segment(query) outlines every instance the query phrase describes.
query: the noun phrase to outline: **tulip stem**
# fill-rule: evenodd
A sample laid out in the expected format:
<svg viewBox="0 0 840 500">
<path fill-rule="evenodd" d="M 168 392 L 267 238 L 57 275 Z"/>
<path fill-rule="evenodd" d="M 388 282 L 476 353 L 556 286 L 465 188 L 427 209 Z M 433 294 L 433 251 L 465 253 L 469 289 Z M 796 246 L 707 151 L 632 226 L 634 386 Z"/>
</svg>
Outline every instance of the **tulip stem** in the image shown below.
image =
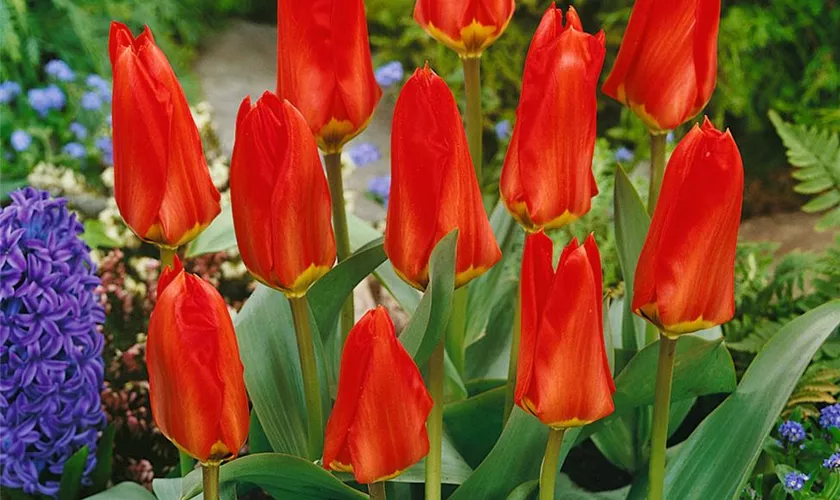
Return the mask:
<svg viewBox="0 0 840 500">
<path fill-rule="evenodd" d="M 369 496 L 370 500 L 386 500 L 386 495 L 385 482 L 380 481 L 368 484 Z"/>
<path fill-rule="evenodd" d="M 345 260 L 351 253 L 342 175 L 341 168 L 341 152 L 328 154 L 324 156 L 331 198 L 332 207 L 333 225 L 335 236 L 338 262 Z M 343 345 L 350 330 L 354 323 L 354 299 L 352 291 L 342 306 L 340 317 L 340 325 Z"/>
<path fill-rule="evenodd" d="M 655 209 L 663 179 L 666 165 L 665 158 L 666 134 L 650 132 L 650 138 L 651 146 L 650 181 L 648 201 L 648 212 L 651 216 Z"/>
<path fill-rule="evenodd" d="M 468 57 L 462 59 L 465 83 L 466 105 L 466 130 L 469 148 L 480 190 L 483 185 L 482 162 L 482 126 L 483 122 L 482 111 L 480 76 L 480 57 Z"/>
<path fill-rule="evenodd" d="M 176 250 L 175 249 L 160 247 L 160 260 L 163 267 L 173 267 L 176 254 Z"/>
<path fill-rule="evenodd" d="M 509 417 L 513 407 L 515 394 L 519 348 L 521 333 L 521 285 L 518 285 L 516 291 L 514 321 L 511 344 L 510 358 L 507 381 L 505 402 L 503 418 L 503 425 L 505 425 Z"/>
<path fill-rule="evenodd" d="M 206 500 L 219 500 L 219 485 L 220 463 L 201 463 L 203 483 L 203 498 Z"/>
<path fill-rule="evenodd" d="M 659 360 L 655 388 L 655 398 L 653 416 L 649 478 L 649 500 L 659 500 L 663 498 L 665 468 L 665 459 L 668 430 L 669 411 L 676 346 L 677 341 L 660 334 Z"/>
<path fill-rule="evenodd" d="M 541 467 L 539 482 L 539 500 L 553 500 L 555 496 L 555 489 L 556 475 L 559 458 L 559 453 L 562 445 L 565 429 L 556 429 L 552 428 L 549 432 L 545 453 Z"/>
<path fill-rule="evenodd" d="M 444 357 L 445 353 L 444 340 L 442 338 L 430 356 L 429 363 L 428 379 L 429 391 L 433 399 L 434 405 L 429 415 L 427 423 L 427 429 L 430 445 L 430 449 L 426 458 L 425 481 L 425 500 L 441 500 L 441 478 L 443 410 L 444 384 Z"/>
<path fill-rule="evenodd" d="M 316 363 L 314 347 L 309 318 L 309 311 L 306 297 L 289 297 L 295 328 L 303 381 L 307 418 L 308 456 L 311 460 L 316 460 L 321 456 L 323 441 L 323 417 L 321 405 L 321 397 L 319 376 Z"/>
</svg>

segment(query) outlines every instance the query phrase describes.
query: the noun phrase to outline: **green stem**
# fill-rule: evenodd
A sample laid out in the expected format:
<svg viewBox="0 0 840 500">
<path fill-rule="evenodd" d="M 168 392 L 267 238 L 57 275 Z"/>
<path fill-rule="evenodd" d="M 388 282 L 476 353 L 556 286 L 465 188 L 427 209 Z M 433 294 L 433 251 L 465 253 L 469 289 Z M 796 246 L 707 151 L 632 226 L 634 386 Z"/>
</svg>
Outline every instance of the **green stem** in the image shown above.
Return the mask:
<svg viewBox="0 0 840 500">
<path fill-rule="evenodd" d="M 441 500 L 442 425 L 444 388 L 444 339 L 441 339 L 439 344 L 435 348 L 429 359 L 429 366 L 428 377 L 429 391 L 433 399 L 434 405 L 427 420 L 427 430 L 430 443 L 430 450 L 426 458 L 425 481 L 425 500 Z"/>
<path fill-rule="evenodd" d="M 479 186 L 483 187 L 482 160 L 482 124 L 483 126 L 481 95 L 480 72 L 480 57 L 462 58 L 465 83 L 466 99 L 466 131 L 469 148 Z"/>
<path fill-rule="evenodd" d="M 666 165 L 665 158 L 666 134 L 662 133 L 656 133 L 650 132 L 651 152 L 651 161 L 650 166 L 651 170 L 648 203 L 648 212 L 651 216 L 655 209 L 661 187 Z"/>
<path fill-rule="evenodd" d="M 520 286 L 517 286 L 515 302 L 515 311 L 512 335 L 509 367 L 508 372 L 503 420 L 503 425 L 506 423 L 513 408 L 516 384 L 518 359 L 518 355 L 521 333 L 521 295 Z"/>
<path fill-rule="evenodd" d="M 195 465 L 195 461 L 192 456 L 181 450 L 179 450 L 179 465 L 180 473 L 181 477 L 185 477 L 188 474 L 193 470 Z"/>
<path fill-rule="evenodd" d="M 555 496 L 556 473 L 559 459 L 559 453 L 562 445 L 565 429 L 555 429 L 551 428 L 549 432 L 546 449 L 541 468 L 539 483 L 539 500 L 553 500 Z"/>
<path fill-rule="evenodd" d="M 454 292 L 451 315 L 448 324 L 445 339 L 447 351 L 453 364 L 456 368 L 459 374 L 463 375 L 465 370 L 465 341 L 467 318 L 468 290 L 466 284 Z"/>
<path fill-rule="evenodd" d="M 380 482 L 369 483 L 368 486 L 369 496 L 370 500 L 386 500 L 386 495 L 385 482 Z"/>
<path fill-rule="evenodd" d="M 321 456 L 323 441 L 323 417 L 321 405 L 321 399 L 320 384 L 315 355 L 313 340 L 310 326 L 308 306 L 306 297 L 289 297 L 296 334 L 303 381 L 307 418 L 308 455 L 311 460 L 315 460 Z"/>
<path fill-rule="evenodd" d="M 341 168 L 341 152 L 324 155 L 332 205 L 333 225 L 335 236 L 338 261 L 340 262 L 347 258 L 351 253 L 342 175 Z M 340 318 L 340 324 L 342 339 L 342 346 L 354 322 L 354 299 L 352 291 L 342 306 Z"/>
<path fill-rule="evenodd" d="M 653 414 L 649 482 L 649 500 L 659 500 L 663 499 L 666 445 L 668 430 L 669 411 L 676 346 L 676 340 L 660 335 L 659 359 L 655 387 L 655 398 Z"/>
<path fill-rule="evenodd" d="M 202 463 L 203 493 L 203 498 L 206 500 L 219 500 L 219 477 L 220 467 L 219 463 Z"/>
<path fill-rule="evenodd" d="M 160 247 L 160 257 L 161 263 L 163 267 L 173 267 L 176 254 L 176 250 L 175 249 Z"/>
</svg>

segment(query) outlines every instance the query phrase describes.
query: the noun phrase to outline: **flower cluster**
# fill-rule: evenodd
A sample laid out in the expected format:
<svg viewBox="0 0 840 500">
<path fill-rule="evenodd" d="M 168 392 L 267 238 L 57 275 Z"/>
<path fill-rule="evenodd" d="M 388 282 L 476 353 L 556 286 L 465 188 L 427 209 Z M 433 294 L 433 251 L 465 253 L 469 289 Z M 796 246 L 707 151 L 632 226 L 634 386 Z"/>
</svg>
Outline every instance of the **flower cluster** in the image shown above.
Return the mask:
<svg viewBox="0 0 840 500">
<path fill-rule="evenodd" d="M 835 427 L 840 429 L 840 402 L 832 405 L 824 407 L 820 412 L 819 425 L 825 429 L 829 429 Z"/>
<path fill-rule="evenodd" d="M 82 447 L 87 446 L 89 453 L 84 470 L 83 484 L 90 484 L 89 476 L 96 463 L 95 452 L 98 435 L 105 422 L 99 394 L 103 386 L 103 337 L 97 329 L 104 320 L 104 312 L 93 291 L 99 284 L 88 248 L 77 236 L 83 232 L 82 224 L 68 211 L 64 200 L 51 199 L 47 192 L 27 188 L 11 194 L 12 202 L 0 214 L 0 274 L 2 278 L 0 316 L 0 427 L 3 461 L 0 485 L 11 488 L 20 488 L 27 493 L 55 497 L 58 492 L 60 476 L 66 461 Z"/>
<path fill-rule="evenodd" d="M 805 474 L 798 471 L 794 471 L 785 475 L 784 482 L 784 486 L 787 490 L 792 491 L 798 491 L 802 490 L 806 482 L 811 478 Z"/>
<path fill-rule="evenodd" d="M 840 452 L 834 453 L 824 460 L 822 465 L 823 467 L 832 471 L 840 471 Z"/>
<path fill-rule="evenodd" d="M 778 431 L 782 438 L 791 443 L 797 443 L 802 441 L 805 439 L 806 435 L 804 428 L 801 423 L 794 421 L 789 420 L 785 421 L 779 426 Z"/>
</svg>

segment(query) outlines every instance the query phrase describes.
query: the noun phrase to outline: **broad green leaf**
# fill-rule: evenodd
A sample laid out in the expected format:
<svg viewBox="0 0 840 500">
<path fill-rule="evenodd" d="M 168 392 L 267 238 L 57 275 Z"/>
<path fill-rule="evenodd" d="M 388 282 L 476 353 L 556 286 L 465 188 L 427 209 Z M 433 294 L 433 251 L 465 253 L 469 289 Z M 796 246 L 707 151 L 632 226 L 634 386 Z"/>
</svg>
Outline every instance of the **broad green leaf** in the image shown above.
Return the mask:
<svg viewBox="0 0 840 500">
<path fill-rule="evenodd" d="M 513 251 L 519 245 L 520 247 L 524 232 L 509 214 L 503 202 L 499 201 L 489 219 L 496 239 L 502 251 L 502 259 L 489 270 L 471 282 L 469 286 L 467 325 L 465 337 L 465 346 L 467 347 L 479 340 L 483 336 L 493 309 L 496 304 L 510 295 L 516 293 L 516 280 L 505 280 L 508 266 L 515 266 L 518 271 L 521 253 Z"/>
<path fill-rule="evenodd" d="M 624 308 L 622 318 L 621 337 L 622 341 L 619 345 L 628 353 L 644 347 L 644 331 L 639 330 L 630 308 L 636 267 L 650 224 L 650 218 L 640 197 L 621 166 L 617 166 L 615 176 L 615 236 L 620 265 L 625 284 Z M 621 371 L 627 359 L 616 359 L 617 369 Z"/>
<path fill-rule="evenodd" d="M 87 491 L 91 493 L 97 493 L 105 489 L 111 477 L 112 469 L 112 461 L 116 428 L 112 422 L 105 429 L 97 444 L 97 449 L 96 453 L 97 461 L 95 467 L 90 476 L 92 483 L 90 487 Z"/>
<path fill-rule="evenodd" d="M 455 447 L 471 467 L 477 467 L 487 455 L 502 432 L 502 421 L 506 387 L 503 386 L 457 402 L 447 404 L 444 409 L 444 425 Z"/>
<path fill-rule="evenodd" d="M 255 411 L 253 409 L 250 414 L 250 421 L 248 437 L 248 449 L 249 453 L 264 453 L 271 452 L 272 450 L 270 443 Z"/>
<path fill-rule="evenodd" d="M 6 200 L 11 192 L 28 184 L 27 179 L 22 179 L 8 180 L 4 179 L 0 181 L 0 200 Z"/>
<path fill-rule="evenodd" d="M 89 450 L 87 446 L 83 446 L 66 461 L 64 465 L 60 480 L 58 498 L 60 500 L 75 500 L 79 498 L 79 494 L 81 490 L 81 480 L 84 472 Z"/>
<path fill-rule="evenodd" d="M 521 484 L 517 487 L 508 495 L 506 500 L 530 500 L 536 497 L 539 487 L 539 480 L 530 480 Z"/>
<path fill-rule="evenodd" d="M 181 500 L 186 492 L 194 487 L 197 482 L 201 480 L 200 471 L 189 474 L 189 478 L 176 478 L 154 479 L 152 484 L 154 493 L 158 500 Z M 219 494 L 221 500 L 237 500 L 235 483 L 231 482 L 225 484 L 221 484 Z M 195 497 L 196 500 L 203 500 L 204 497 L 203 493 Z"/>
<path fill-rule="evenodd" d="M 92 496 L 87 497 L 87 500 L 156 500 L 156 497 L 141 485 L 137 483 L 125 481 L 118 484 L 113 487 Z"/>
<path fill-rule="evenodd" d="M 88 219 L 83 222 L 84 230 L 81 236 L 82 240 L 91 248 L 116 248 L 122 245 L 106 235 L 103 223 L 97 219 Z"/>
<path fill-rule="evenodd" d="M 399 338 L 408 352 L 415 360 L 418 365 L 424 364 L 441 338 L 446 328 L 450 314 L 452 299 L 454 292 L 455 260 L 457 241 L 457 230 L 453 230 L 439 241 L 432 253 L 430 259 L 430 281 L 425 293 L 411 319 Z"/>
<path fill-rule="evenodd" d="M 737 497 L 761 451 L 761 446 L 797 382 L 804 372 L 814 354 L 828 337 L 840 324 L 840 300 L 833 300 L 803 315 L 784 326 L 772 337 L 750 365 L 735 392 L 704 420 L 684 443 L 674 459 L 668 463 L 665 491 L 665 497 L 683 500 L 702 499 L 729 499 Z"/>
<path fill-rule="evenodd" d="M 232 482 L 255 484 L 277 499 L 326 500 L 358 499 L 363 500 L 368 496 L 348 486 L 320 466 L 298 457 L 276 453 L 264 453 L 245 456 L 222 465 L 220 472 L 220 485 Z M 184 499 L 189 500 L 201 492 L 201 481 L 195 480 L 195 486 L 185 492 Z M 198 475 L 198 471 L 187 476 Z"/>
<path fill-rule="evenodd" d="M 511 295 L 507 300 L 502 300 L 493 308 L 490 319 L 485 330 L 485 334 L 476 342 L 467 347 L 465 376 L 469 384 L 472 380 L 491 379 L 507 379 L 508 372 L 514 315 L 515 296 Z"/>
<path fill-rule="evenodd" d="M 233 222 L 232 209 L 231 204 L 225 204 L 219 214 L 188 246 L 185 256 L 188 258 L 204 254 L 219 252 L 233 248 L 237 246 Z"/>
</svg>

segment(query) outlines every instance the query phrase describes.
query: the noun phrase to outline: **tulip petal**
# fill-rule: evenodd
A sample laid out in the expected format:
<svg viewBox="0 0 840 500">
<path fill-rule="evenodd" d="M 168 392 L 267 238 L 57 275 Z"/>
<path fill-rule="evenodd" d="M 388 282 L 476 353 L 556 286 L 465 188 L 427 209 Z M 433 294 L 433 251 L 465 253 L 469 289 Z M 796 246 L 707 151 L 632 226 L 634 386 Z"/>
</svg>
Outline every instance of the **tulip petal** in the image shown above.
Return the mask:
<svg viewBox="0 0 840 500">
<path fill-rule="evenodd" d="M 478 56 L 504 32 L 514 12 L 514 0 L 417 0 L 414 12 L 414 19 L 433 37 L 463 56 L 472 57 Z"/>
</svg>

